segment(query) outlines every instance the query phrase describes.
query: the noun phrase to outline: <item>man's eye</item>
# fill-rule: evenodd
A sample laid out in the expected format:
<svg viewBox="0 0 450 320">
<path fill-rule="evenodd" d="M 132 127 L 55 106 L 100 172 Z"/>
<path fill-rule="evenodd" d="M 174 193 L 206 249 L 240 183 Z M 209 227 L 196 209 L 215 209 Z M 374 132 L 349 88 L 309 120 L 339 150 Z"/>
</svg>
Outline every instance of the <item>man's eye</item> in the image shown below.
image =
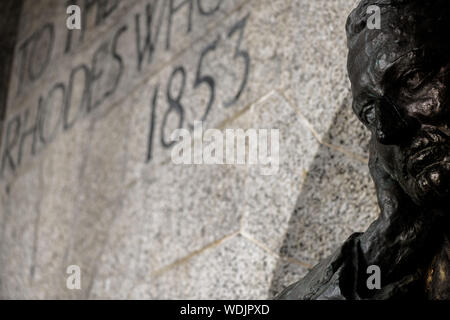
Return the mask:
<svg viewBox="0 0 450 320">
<path fill-rule="evenodd" d="M 414 90 L 418 88 L 424 81 L 428 74 L 424 72 L 419 70 L 415 70 L 415 71 L 410 72 L 404 76 L 403 81 L 404 84 L 406 88 L 410 90 Z"/>
<path fill-rule="evenodd" d="M 374 103 L 370 103 L 365 106 L 363 111 L 362 116 L 364 122 L 369 125 L 372 125 L 375 121 L 376 120 L 375 107 Z"/>
</svg>

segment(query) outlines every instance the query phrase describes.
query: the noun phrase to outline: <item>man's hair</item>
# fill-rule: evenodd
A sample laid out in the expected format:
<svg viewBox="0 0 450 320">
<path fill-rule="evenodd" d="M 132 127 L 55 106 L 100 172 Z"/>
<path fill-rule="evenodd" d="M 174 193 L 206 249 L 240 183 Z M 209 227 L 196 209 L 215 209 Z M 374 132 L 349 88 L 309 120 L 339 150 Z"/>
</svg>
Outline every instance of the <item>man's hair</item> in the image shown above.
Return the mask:
<svg viewBox="0 0 450 320">
<path fill-rule="evenodd" d="M 357 36 L 363 33 L 371 31 L 367 26 L 367 20 L 371 16 L 367 11 L 369 6 L 375 5 L 380 8 L 381 20 L 381 31 L 391 30 L 392 32 L 404 30 L 414 33 L 416 30 L 421 39 L 438 39 L 443 42 L 448 42 L 448 32 L 450 28 L 450 0 L 362 0 L 359 4 L 350 14 L 346 23 L 347 43 L 349 50 L 354 46 Z"/>
</svg>

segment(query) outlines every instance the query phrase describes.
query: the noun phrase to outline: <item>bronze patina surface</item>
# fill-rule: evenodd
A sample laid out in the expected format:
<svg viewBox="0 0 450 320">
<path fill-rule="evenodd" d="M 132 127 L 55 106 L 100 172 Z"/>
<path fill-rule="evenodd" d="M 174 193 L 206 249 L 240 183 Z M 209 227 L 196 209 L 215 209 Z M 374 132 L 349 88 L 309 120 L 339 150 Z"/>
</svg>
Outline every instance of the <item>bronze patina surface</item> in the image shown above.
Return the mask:
<svg viewBox="0 0 450 320">
<path fill-rule="evenodd" d="M 371 132 L 369 168 L 375 185 L 380 211 L 379 218 L 373 222 L 366 232 L 353 234 L 335 254 L 319 263 L 301 280 L 285 289 L 277 298 L 284 299 L 450 299 L 450 245 L 449 241 L 450 195 L 450 18 L 450 2 L 446 0 L 403 0 L 367 1 L 363 0 L 349 16 L 346 26 L 348 45 L 348 72 L 352 88 L 354 112 Z M 372 265 L 378 266 L 381 273 L 381 289 L 369 289 L 366 282 L 368 277 L 367 268 Z M 370 29 L 367 25 L 367 7 L 377 5 L 380 9 L 381 29 Z"/>
</svg>

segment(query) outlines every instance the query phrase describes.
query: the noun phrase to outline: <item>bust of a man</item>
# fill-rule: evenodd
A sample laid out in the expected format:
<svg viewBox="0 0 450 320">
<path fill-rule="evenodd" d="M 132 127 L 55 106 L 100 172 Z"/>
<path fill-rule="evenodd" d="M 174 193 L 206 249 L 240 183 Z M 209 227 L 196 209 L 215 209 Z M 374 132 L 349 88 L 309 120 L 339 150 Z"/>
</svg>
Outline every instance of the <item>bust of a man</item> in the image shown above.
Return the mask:
<svg viewBox="0 0 450 320">
<path fill-rule="evenodd" d="M 375 184 L 380 211 L 380 217 L 363 234 L 353 234 L 336 253 L 315 266 L 305 278 L 285 289 L 278 298 L 285 299 L 396 299 L 400 298 L 439 299 L 450 299 L 450 110 L 450 2 L 446 0 L 376 0 L 369 1 L 363 0 L 349 16 L 346 26 L 348 45 L 348 71 L 352 88 L 354 112 L 371 132 L 369 169 Z M 380 9 L 381 29 L 369 29 L 367 23 L 368 15 L 367 8 L 376 4 Z M 381 279 L 381 288 L 367 288 L 367 268 L 374 265 L 379 268 Z"/>
</svg>

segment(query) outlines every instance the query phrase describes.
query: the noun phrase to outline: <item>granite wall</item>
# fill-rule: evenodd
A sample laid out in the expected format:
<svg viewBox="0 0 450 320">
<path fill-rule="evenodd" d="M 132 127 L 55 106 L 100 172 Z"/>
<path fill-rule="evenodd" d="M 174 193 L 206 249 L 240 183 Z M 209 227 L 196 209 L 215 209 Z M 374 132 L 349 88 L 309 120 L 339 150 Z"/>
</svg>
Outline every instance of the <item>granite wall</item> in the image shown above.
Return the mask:
<svg viewBox="0 0 450 320">
<path fill-rule="evenodd" d="M 337 248 L 352 232 L 365 230 L 378 213 L 374 191 L 367 169 L 367 133 L 351 111 L 351 97 L 346 72 L 345 20 L 357 0 L 78 0 L 82 15 L 82 29 L 69 31 L 66 26 L 68 1 L 60 0 L 24 0 L 10 79 L 0 155 L 0 297 L 5 298 L 238 299 L 271 298 L 285 286 L 303 276 L 314 264 Z M 234 129 L 278 129 L 280 133 L 280 167 L 275 175 L 262 175 L 253 165 L 177 165 L 171 159 L 170 133 L 179 126 L 190 129 L 195 120 L 203 119 L 205 128 Z M 70 290 L 66 285 L 68 265 L 78 265 L 81 271 L 81 289 Z"/>
</svg>

